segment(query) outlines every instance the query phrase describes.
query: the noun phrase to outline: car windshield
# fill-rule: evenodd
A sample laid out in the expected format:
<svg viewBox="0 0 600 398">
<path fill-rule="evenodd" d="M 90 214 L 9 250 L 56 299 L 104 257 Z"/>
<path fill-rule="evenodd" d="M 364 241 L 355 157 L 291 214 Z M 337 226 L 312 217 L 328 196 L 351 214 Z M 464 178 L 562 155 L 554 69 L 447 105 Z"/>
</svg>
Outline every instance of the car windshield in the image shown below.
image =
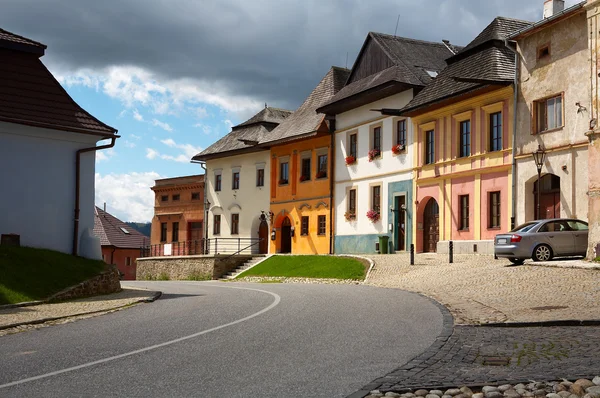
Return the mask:
<svg viewBox="0 0 600 398">
<path fill-rule="evenodd" d="M 509 232 L 527 232 L 531 229 L 536 225 L 539 224 L 536 222 L 531 222 L 527 223 L 520 225 Z"/>
</svg>

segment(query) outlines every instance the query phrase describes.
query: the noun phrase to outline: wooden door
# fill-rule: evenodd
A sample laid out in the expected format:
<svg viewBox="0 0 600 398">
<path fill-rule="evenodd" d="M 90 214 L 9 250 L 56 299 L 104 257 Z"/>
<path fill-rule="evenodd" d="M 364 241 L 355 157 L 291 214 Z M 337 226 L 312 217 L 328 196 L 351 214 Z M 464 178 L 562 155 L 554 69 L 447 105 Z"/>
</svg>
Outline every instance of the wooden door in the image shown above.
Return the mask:
<svg viewBox="0 0 600 398">
<path fill-rule="evenodd" d="M 280 242 L 281 242 L 280 253 L 291 253 L 291 224 L 290 220 L 287 216 L 282 222 Z"/>
<path fill-rule="evenodd" d="M 437 244 L 439 240 L 439 210 L 438 203 L 434 199 L 430 199 L 427 204 L 424 211 L 423 234 L 423 252 L 437 252 Z"/>
<path fill-rule="evenodd" d="M 400 196 L 395 198 L 394 210 L 394 217 L 396 222 L 395 229 L 395 236 L 396 240 L 395 245 L 395 250 L 402 251 L 406 251 L 406 227 L 405 223 L 406 213 L 401 207 L 406 205 L 406 196 Z"/>
<path fill-rule="evenodd" d="M 202 244 L 203 232 L 203 222 L 190 222 L 189 225 L 190 237 L 190 241 L 188 245 L 188 254 L 192 255 L 197 254 L 202 254 L 203 242 Z"/>
<path fill-rule="evenodd" d="M 259 227 L 259 231 L 258 235 L 260 240 L 259 247 L 259 252 L 260 254 L 264 254 L 268 253 L 268 247 L 269 229 L 268 224 L 265 220 L 261 220 Z"/>
</svg>

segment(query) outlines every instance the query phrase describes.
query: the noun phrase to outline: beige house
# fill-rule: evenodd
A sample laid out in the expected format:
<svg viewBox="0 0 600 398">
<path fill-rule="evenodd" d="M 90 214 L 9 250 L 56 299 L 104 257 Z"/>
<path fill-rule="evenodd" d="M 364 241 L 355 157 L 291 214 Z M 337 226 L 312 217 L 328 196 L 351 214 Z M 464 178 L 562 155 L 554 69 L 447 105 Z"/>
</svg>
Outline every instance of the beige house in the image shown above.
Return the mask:
<svg viewBox="0 0 600 398">
<path fill-rule="evenodd" d="M 544 4 L 544 19 L 508 37 L 509 45 L 517 50 L 519 59 L 518 80 L 517 118 L 515 140 L 516 175 L 514 179 L 516 225 L 530 220 L 560 217 L 570 217 L 588 220 L 588 139 L 586 135 L 591 117 L 589 69 L 589 55 L 585 1 L 564 10 L 563 0 L 546 0 Z M 541 166 L 541 180 L 538 189 L 538 169 L 533 155 L 537 151 L 544 152 L 544 160 Z"/>
</svg>

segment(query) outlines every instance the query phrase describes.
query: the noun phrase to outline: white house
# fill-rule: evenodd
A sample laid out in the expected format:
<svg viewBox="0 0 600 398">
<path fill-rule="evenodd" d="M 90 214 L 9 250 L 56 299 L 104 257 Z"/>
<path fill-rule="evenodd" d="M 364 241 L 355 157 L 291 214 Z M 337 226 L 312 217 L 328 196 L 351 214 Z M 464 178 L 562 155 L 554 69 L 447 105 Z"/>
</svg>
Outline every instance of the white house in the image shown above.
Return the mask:
<svg viewBox="0 0 600 398">
<path fill-rule="evenodd" d="M 115 129 L 102 123 L 76 104 L 46 68 L 39 58 L 45 54 L 45 45 L 0 29 L 0 128 L 0 183 L 4 194 L 0 196 L 0 235 L 19 234 L 21 245 L 50 249 L 96 259 L 101 259 L 100 242 L 92 233 L 94 226 L 94 197 L 95 151 L 114 145 L 117 136 Z M 96 142 L 111 139 L 108 145 L 98 147 Z"/>
<path fill-rule="evenodd" d="M 205 221 L 210 253 L 232 253 L 252 245 L 247 251 L 268 253 L 270 193 L 270 167 L 269 148 L 259 147 L 258 143 L 292 112 L 270 107 L 266 107 L 247 121 L 233 127 L 231 132 L 196 156 L 192 158 L 192 162 L 205 162 L 206 166 L 205 182 L 207 211 Z"/>
<path fill-rule="evenodd" d="M 449 43 L 434 43 L 370 32 L 355 62 L 345 87 L 317 111 L 328 115 L 329 119 L 335 119 L 335 238 L 335 253 L 374 253 L 380 236 L 387 236 L 389 240 L 389 249 L 393 251 L 407 250 L 412 242 L 412 214 L 406 210 L 411 208 L 413 189 L 412 173 L 413 163 L 413 140 L 412 123 L 406 118 L 394 116 L 407 103 L 446 66 L 444 60 L 452 55 L 455 50 Z"/>
</svg>

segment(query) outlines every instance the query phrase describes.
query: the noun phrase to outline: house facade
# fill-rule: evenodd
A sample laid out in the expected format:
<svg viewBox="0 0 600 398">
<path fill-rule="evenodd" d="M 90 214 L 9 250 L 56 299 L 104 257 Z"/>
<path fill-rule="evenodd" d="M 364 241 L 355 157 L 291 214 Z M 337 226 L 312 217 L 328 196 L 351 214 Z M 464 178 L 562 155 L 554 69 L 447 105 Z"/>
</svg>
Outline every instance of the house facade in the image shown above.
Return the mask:
<svg viewBox="0 0 600 398">
<path fill-rule="evenodd" d="M 95 173 L 95 152 L 113 146 L 117 137 L 115 129 L 102 123 L 76 104 L 40 60 L 46 49 L 45 45 L 0 29 L 0 136 L 0 182 L 6 194 L 0 196 L 0 234 L 20 234 L 20 245 L 45 248 L 95 259 L 101 259 L 100 241 L 93 235 L 94 221 Z M 98 146 L 97 142 L 110 139 L 108 144 Z"/>
<path fill-rule="evenodd" d="M 151 188 L 155 196 L 154 215 L 152 219 L 150 255 L 165 255 L 165 244 L 167 251 L 170 255 L 191 254 L 202 254 L 205 246 L 204 241 L 205 234 L 204 223 L 205 210 L 204 205 L 204 175 L 187 176 L 155 180 L 155 185 Z"/>
<path fill-rule="evenodd" d="M 589 129 L 589 122 L 592 117 L 590 101 L 590 80 L 583 77 L 583 71 L 589 71 L 589 61 L 590 51 L 587 39 L 588 28 L 584 2 L 563 11 L 564 1 L 546 1 L 546 18 L 533 27 L 524 29 L 508 38 L 515 43 L 519 56 L 519 91 L 517 123 L 516 159 L 517 167 L 516 185 L 518 202 L 516 218 L 517 224 L 532 220 L 559 217 L 572 217 L 588 221 L 588 139 L 585 134 Z M 538 171 L 533 154 L 538 150 L 544 152 L 539 189 L 539 210 L 538 205 Z"/>
<path fill-rule="evenodd" d="M 332 206 L 332 136 L 329 123 L 325 119 L 325 115 L 314 110 L 331 99 L 343 86 L 349 74 L 349 70 L 333 66 L 299 108 L 262 141 L 261 145 L 270 147 L 270 210 L 272 217 L 270 253 L 317 254 L 328 254 L 333 252 L 332 239 L 334 212 Z"/>
<path fill-rule="evenodd" d="M 206 187 L 206 226 L 210 253 L 232 253 L 245 248 L 244 252 L 267 253 L 269 249 L 270 170 L 271 165 L 269 149 L 257 145 L 291 113 L 290 111 L 268 107 L 264 109 L 245 122 L 233 127 L 230 133 L 193 158 L 193 162 L 204 162 L 206 169 L 205 179 Z"/>
<path fill-rule="evenodd" d="M 335 125 L 334 196 L 335 229 L 334 246 L 335 253 L 373 253 L 377 251 L 380 235 L 389 237 L 389 251 L 408 250 L 412 241 L 412 215 L 410 211 L 413 194 L 413 129 L 409 119 L 389 112 L 403 107 L 445 67 L 445 59 L 453 54 L 453 45 L 427 42 L 370 32 L 365 41 L 344 87 L 328 102 L 316 111 L 327 114 Z"/>
<path fill-rule="evenodd" d="M 106 212 L 106 208 L 102 209 L 96 206 L 95 208 L 94 227 L 94 234 L 100 239 L 102 255 L 102 260 L 108 264 L 116 265 L 119 270 L 122 279 L 127 280 L 136 280 L 136 274 L 137 258 L 139 258 L 144 247 L 148 245 L 150 238 L 142 234 L 117 218 Z"/>
<path fill-rule="evenodd" d="M 448 66 L 401 111 L 412 118 L 415 132 L 414 158 L 416 162 L 415 169 L 414 202 L 412 206 L 416 227 L 413 231 L 416 252 L 447 251 L 449 241 L 454 241 L 455 253 L 493 253 L 493 238 L 497 232 L 509 230 L 512 214 L 512 152 L 514 113 L 513 86 L 515 66 L 514 54 L 504 46 L 504 36 L 531 24 L 525 22 L 498 17 L 462 50 L 447 60 Z"/>
</svg>

